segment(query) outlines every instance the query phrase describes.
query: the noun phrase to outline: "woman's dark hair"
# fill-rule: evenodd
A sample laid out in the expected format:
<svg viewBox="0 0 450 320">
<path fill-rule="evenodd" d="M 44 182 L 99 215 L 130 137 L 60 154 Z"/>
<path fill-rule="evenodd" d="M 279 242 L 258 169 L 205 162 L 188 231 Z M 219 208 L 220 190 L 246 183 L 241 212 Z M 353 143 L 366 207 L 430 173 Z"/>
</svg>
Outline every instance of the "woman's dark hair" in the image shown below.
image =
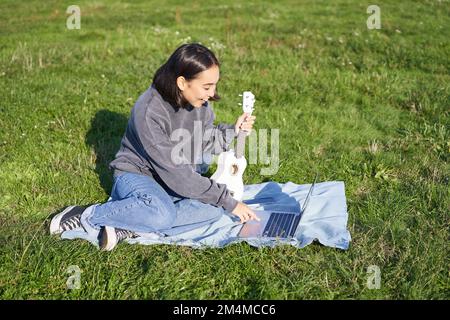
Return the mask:
<svg viewBox="0 0 450 320">
<path fill-rule="evenodd" d="M 183 76 L 188 81 L 196 78 L 198 73 L 202 72 L 214 66 L 220 66 L 218 59 L 215 57 L 214 53 L 204 46 L 196 43 L 189 44 L 185 44 L 177 48 L 167 61 L 156 72 L 153 78 L 153 85 L 163 98 L 165 100 L 175 107 L 185 107 L 189 104 L 183 96 L 177 85 L 176 80 L 179 76 Z M 209 100 L 216 101 L 220 99 L 216 91 L 211 99 Z"/>
</svg>

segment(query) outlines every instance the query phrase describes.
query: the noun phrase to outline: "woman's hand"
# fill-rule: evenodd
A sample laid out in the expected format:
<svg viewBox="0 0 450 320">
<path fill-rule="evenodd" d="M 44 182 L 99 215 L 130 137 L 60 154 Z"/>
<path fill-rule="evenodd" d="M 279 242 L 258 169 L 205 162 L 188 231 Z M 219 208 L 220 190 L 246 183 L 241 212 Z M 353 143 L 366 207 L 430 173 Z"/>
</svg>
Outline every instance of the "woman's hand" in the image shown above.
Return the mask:
<svg viewBox="0 0 450 320">
<path fill-rule="evenodd" d="M 232 212 L 232 213 L 240 218 L 242 224 L 250 220 L 255 220 L 260 221 L 260 220 L 255 213 L 255 212 L 242 202 L 238 202 L 237 206 L 235 208 Z"/>
<path fill-rule="evenodd" d="M 236 135 L 238 134 L 240 130 L 243 130 L 247 132 L 247 134 L 248 136 L 251 132 L 253 125 L 255 121 L 256 117 L 251 115 L 248 113 L 243 113 L 237 120 L 235 125 L 235 129 Z"/>
</svg>

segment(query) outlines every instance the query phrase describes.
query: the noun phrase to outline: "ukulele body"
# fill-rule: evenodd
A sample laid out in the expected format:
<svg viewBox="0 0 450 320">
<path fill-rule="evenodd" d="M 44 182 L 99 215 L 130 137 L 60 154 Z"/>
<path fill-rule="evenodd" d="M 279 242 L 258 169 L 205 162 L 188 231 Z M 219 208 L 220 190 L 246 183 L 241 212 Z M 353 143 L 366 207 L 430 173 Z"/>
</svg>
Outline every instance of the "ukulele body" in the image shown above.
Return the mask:
<svg viewBox="0 0 450 320">
<path fill-rule="evenodd" d="M 225 184 L 230 192 L 233 198 L 241 202 L 243 195 L 244 188 L 243 179 L 243 174 L 245 170 L 247 165 L 247 161 L 244 157 L 236 158 L 234 150 L 229 150 L 229 151 L 221 153 L 218 158 L 218 166 L 216 172 L 210 178 L 218 183 Z"/>
</svg>

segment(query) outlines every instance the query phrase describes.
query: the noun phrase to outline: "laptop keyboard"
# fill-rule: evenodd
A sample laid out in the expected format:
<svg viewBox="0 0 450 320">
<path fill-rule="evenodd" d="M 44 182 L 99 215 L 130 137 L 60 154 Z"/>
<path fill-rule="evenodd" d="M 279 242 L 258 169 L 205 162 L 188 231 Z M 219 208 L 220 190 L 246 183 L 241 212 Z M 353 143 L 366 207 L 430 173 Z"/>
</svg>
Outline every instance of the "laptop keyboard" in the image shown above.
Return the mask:
<svg viewBox="0 0 450 320">
<path fill-rule="evenodd" d="M 295 232 L 296 227 L 301 216 L 293 213 L 273 212 L 270 217 L 263 232 L 263 236 L 268 237 L 293 237 Z"/>
</svg>

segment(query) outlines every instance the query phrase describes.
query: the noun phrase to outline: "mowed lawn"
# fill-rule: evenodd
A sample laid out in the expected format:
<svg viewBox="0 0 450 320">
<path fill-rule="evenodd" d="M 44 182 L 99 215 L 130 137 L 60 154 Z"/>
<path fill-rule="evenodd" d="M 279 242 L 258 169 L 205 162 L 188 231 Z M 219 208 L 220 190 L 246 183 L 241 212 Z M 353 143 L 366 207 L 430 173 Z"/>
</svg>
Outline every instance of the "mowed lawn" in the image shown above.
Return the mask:
<svg viewBox="0 0 450 320">
<path fill-rule="evenodd" d="M 226 1 L 219 5 L 214 1 L 94 1 L 30 1 L 0 0 L 0 299 L 396 299 L 449 299 L 449 209 L 450 5 L 448 1 L 377 1 L 381 15 L 381 29 L 369 30 L 366 25 L 368 4 L 357 1 Z M 219 91 L 223 99 L 214 105 L 217 121 L 232 123 L 241 112 L 238 94 L 247 89 L 256 95 L 255 129 L 279 129 L 279 169 L 274 175 L 264 176 L 259 173 L 267 164 L 248 165 L 244 177 L 245 185 L 268 181 L 311 183 L 317 170 L 321 181 L 345 181 L 349 216 L 348 226 L 352 239 L 349 250 L 344 251 L 315 243 L 302 249 L 286 246 L 258 249 L 243 243 L 216 249 L 199 250 L 167 245 L 144 246 L 121 244 L 112 252 L 102 252 L 84 240 L 67 241 L 48 235 L 49 216 L 68 205 L 105 202 L 113 181 L 108 166 L 119 146 L 131 108 L 138 97 L 150 84 L 154 73 L 176 47 L 187 42 L 200 42 L 215 51 L 222 64 Z M 81 30 L 68 30 L 66 8 L 74 3 L 81 8 Z M 79 289 L 70 289 L 67 285 L 73 266 L 81 271 Z M 374 288 L 371 284 L 378 267 L 380 272 L 380 285 Z"/>
</svg>

